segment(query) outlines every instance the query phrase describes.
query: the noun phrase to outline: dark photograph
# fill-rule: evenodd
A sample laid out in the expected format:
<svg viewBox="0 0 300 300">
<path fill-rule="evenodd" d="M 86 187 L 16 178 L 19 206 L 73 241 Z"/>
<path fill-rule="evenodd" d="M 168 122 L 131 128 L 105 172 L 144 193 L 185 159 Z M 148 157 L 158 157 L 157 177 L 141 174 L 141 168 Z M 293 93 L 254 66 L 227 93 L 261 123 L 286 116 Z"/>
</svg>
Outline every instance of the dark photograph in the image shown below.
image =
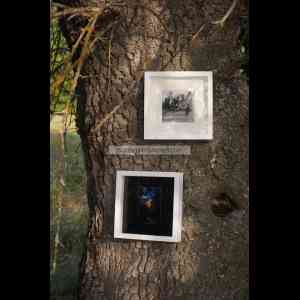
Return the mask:
<svg viewBox="0 0 300 300">
<path fill-rule="evenodd" d="M 155 235 L 172 236 L 173 208 L 173 198 L 174 180 L 173 178 L 151 177 L 137 177 L 131 176 L 126 178 L 125 182 L 124 205 L 124 226 L 123 230 L 127 233 Z"/>
<path fill-rule="evenodd" d="M 193 102 L 194 92 L 190 91 L 164 91 L 162 95 L 162 122 L 193 122 Z"/>
</svg>

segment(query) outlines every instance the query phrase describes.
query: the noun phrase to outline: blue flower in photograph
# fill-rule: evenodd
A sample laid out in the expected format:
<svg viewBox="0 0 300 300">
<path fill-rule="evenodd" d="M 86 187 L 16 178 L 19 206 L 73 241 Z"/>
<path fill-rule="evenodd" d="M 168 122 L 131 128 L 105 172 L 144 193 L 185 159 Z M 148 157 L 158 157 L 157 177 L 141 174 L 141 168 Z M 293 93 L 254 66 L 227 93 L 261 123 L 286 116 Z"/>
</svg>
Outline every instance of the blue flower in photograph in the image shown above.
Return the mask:
<svg viewBox="0 0 300 300">
<path fill-rule="evenodd" d="M 152 206 L 151 204 L 154 200 L 158 193 L 158 190 L 160 190 L 156 187 L 143 187 L 143 191 L 141 196 L 140 199 L 140 203 L 143 205 L 147 205 L 145 206 L 150 207 Z"/>
</svg>

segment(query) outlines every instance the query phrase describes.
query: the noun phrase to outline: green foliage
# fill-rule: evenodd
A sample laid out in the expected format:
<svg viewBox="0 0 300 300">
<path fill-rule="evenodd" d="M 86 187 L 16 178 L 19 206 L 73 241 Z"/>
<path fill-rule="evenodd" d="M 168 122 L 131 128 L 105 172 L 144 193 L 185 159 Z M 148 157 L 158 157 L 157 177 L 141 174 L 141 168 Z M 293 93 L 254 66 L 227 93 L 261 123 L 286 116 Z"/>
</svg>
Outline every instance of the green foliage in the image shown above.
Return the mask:
<svg viewBox="0 0 300 300">
<path fill-rule="evenodd" d="M 50 249 L 51 257 L 50 266 L 52 266 L 55 234 L 57 229 L 58 213 L 58 201 L 57 197 L 61 197 L 62 211 L 60 222 L 60 228 L 57 264 L 56 272 L 51 276 L 50 287 L 50 300 L 75 300 L 78 284 L 79 264 L 82 254 L 87 230 L 88 212 L 85 194 L 85 185 L 86 179 L 84 167 L 84 163 L 80 145 L 80 138 L 75 132 L 67 132 L 66 139 L 66 146 L 64 155 L 65 165 L 65 186 L 61 194 L 61 186 L 59 182 L 58 167 L 60 163 L 61 155 L 61 140 L 58 132 L 58 128 L 52 125 L 59 125 L 58 120 L 53 120 L 52 124 L 51 141 L 51 158 L 50 162 L 51 166 L 51 191 L 50 196 L 51 204 Z"/>
<path fill-rule="evenodd" d="M 66 138 L 67 140 L 67 146 L 65 158 L 66 160 L 66 188 L 67 192 L 79 192 L 82 188 L 82 184 L 85 183 L 85 172 L 84 161 L 81 147 L 80 142 L 80 137 L 75 133 L 69 133 Z"/>
<path fill-rule="evenodd" d="M 78 81 L 81 75 L 81 71 L 85 61 L 92 51 L 93 51 L 95 43 L 100 39 L 100 36 L 95 36 L 95 26 L 99 16 L 103 13 L 105 5 L 103 6 L 87 7 L 71 8 L 66 7 L 62 10 L 58 9 L 58 4 L 53 4 L 51 8 L 51 17 L 50 54 L 50 109 L 51 113 L 61 111 L 69 113 L 76 107 L 76 97 L 75 92 Z M 63 15 L 67 16 L 70 18 L 80 15 L 86 17 L 86 26 L 82 30 L 77 39 L 72 45 L 71 49 L 69 49 L 61 31 L 57 19 Z"/>
<path fill-rule="evenodd" d="M 65 62 L 68 58 L 70 54 L 66 41 L 59 27 L 57 20 L 53 19 L 51 22 L 50 31 L 50 87 L 60 75 L 64 73 Z M 64 110 L 67 104 L 71 101 L 71 97 L 69 91 L 71 87 L 71 81 L 72 73 L 69 73 L 65 78 L 61 87 L 51 94 L 50 105 L 50 110 L 53 112 L 59 112 Z"/>
<path fill-rule="evenodd" d="M 63 265 L 63 263 L 59 264 L 58 270 L 53 278 L 52 277 L 50 288 L 50 299 L 56 300 L 60 299 L 69 300 L 75 300 L 76 291 L 76 287 L 78 283 L 78 267 L 79 261 L 77 256 L 73 256 L 68 259 Z"/>
</svg>

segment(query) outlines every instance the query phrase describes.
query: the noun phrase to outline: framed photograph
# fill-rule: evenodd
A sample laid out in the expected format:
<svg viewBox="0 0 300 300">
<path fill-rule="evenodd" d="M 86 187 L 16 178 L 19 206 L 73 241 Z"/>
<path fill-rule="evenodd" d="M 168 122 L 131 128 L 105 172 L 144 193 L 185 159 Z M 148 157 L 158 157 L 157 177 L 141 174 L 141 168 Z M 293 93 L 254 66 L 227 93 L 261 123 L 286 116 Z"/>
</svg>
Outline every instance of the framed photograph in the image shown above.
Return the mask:
<svg viewBox="0 0 300 300">
<path fill-rule="evenodd" d="M 114 237 L 117 238 L 169 242 L 181 242 L 182 210 L 183 173 L 173 172 L 126 171 L 117 171 L 116 182 L 115 214 L 114 221 Z"/>
<path fill-rule="evenodd" d="M 144 140 L 211 140 L 213 137 L 213 78 L 211 70 L 203 72 L 199 71 L 170 71 L 165 72 L 145 72 L 144 107 Z"/>
</svg>

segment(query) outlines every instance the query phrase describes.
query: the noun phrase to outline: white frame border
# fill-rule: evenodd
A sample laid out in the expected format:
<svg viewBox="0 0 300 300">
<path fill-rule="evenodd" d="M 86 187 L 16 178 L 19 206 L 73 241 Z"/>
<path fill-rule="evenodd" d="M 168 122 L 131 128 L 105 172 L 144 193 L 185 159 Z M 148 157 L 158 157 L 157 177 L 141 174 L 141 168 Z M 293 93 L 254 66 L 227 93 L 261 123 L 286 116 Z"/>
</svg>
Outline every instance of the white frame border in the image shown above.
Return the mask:
<svg viewBox="0 0 300 300">
<path fill-rule="evenodd" d="M 116 184 L 115 205 L 114 228 L 114 238 L 130 239 L 139 240 L 155 241 L 166 242 L 181 242 L 182 217 L 182 206 L 183 184 L 183 173 L 177 172 L 163 172 L 141 171 L 127 171 L 121 170 L 116 172 Z M 149 177 L 173 177 L 174 179 L 173 221 L 172 228 L 172 236 L 142 235 L 144 234 L 131 234 L 122 232 L 123 218 L 124 187 L 125 180 L 123 179 L 128 176 Z"/>
<path fill-rule="evenodd" d="M 213 71 L 146 71 L 144 75 L 144 81 L 145 85 L 144 92 L 144 140 L 213 140 Z M 147 119 L 146 115 L 148 114 L 150 100 L 149 98 L 151 87 L 151 77 L 175 77 L 173 78 L 184 77 L 188 78 L 191 77 L 202 77 L 205 76 L 208 78 L 207 104 L 208 106 L 208 132 L 206 135 L 190 136 L 186 137 L 182 136 L 178 137 L 174 134 L 168 138 L 164 137 L 159 137 L 159 133 L 149 130 L 149 126 L 153 126 L 148 122 L 150 124 L 147 124 Z"/>
</svg>

